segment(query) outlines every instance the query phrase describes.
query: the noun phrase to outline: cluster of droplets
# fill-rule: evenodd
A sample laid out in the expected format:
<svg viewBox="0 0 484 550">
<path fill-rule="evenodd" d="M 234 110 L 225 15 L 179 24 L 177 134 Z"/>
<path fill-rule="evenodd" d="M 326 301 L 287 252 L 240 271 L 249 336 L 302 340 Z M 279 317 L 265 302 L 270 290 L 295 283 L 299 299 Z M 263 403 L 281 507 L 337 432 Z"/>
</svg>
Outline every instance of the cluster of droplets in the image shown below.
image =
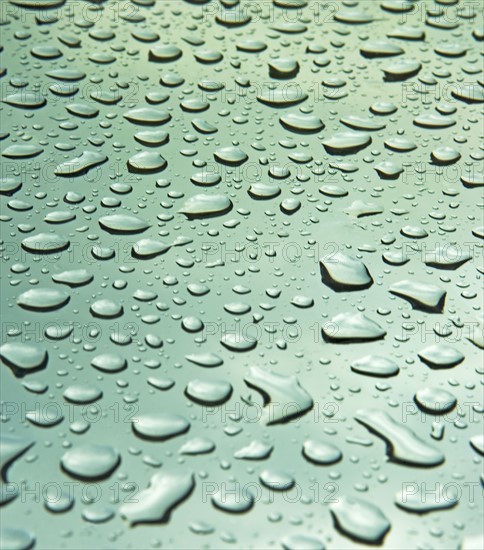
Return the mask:
<svg viewBox="0 0 484 550">
<path fill-rule="evenodd" d="M 2 520 L 0 547 L 13 550 L 47 547 L 97 547 L 358 548 L 365 544 L 393 547 L 474 549 L 482 547 L 482 352 L 484 346 L 482 306 L 482 196 L 484 155 L 482 145 L 482 7 L 457 0 L 319 3 L 306 0 L 276 0 L 246 3 L 242 0 L 112 1 L 5 0 L 2 12 L 1 176 L 2 224 L 2 398 L 0 447 Z"/>
</svg>

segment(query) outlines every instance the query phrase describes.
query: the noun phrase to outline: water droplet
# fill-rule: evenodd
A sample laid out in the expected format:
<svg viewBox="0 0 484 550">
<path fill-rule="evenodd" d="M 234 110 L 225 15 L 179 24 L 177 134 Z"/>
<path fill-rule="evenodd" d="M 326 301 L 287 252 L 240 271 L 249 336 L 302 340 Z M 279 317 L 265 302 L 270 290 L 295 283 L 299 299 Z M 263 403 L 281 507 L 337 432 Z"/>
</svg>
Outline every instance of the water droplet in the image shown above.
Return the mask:
<svg viewBox="0 0 484 550">
<path fill-rule="evenodd" d="M 268 425 L 286 421 L 295 416 L 299 416 L 305 413 L 313 407 L 313 399 L 299 383 L 298 379 L 294 376 L 288 376 L 264 370 L 259 367 L 251 367 L 248 374 L 244 379 L 249 386 L 253 387 L 269 397 L 268 403 L 267 401 L 262 412 L 261 422 Z"/>
<path fill-rule="evenodd" d="M 148 488 L 139 492 L 136 502 L 124 503 L 120 508 L 120 513 L 122 517 L 128 520 L 131 525 L 142 523 L 161 522 L 165 522 L 169 520 L 170 514 L 174 507 L 186 499 L 195 487 L 195 482 L 192 473 L 174 472 L 158 472 L 152 476 Z"/>
<path fill-rule="evenodd" d="M 153 413 L 149 414 L 138 415 L 133 418 L 132 426 L 135 433 L 140 436 L 149 439 L 164 440 L 184 433 L 188 431 L 190 427 L 190 423 L 183 417 L 172 413 Z"/>
<path fill-rule="evenodd" d="M 386 534 L 390 529 L 390 523 L 381 510 L 375 505 L 365 500 L 344 496 L 338 498 L 338 502 L 334 503 L 330 505 L 330 511 L 334 518 L 336 527 L 349 537 L 368 544 L 381 544 Z"/>
<path fill-rule="evenodd" d="M 342 451 L 332 444 L 313 440 L 308 440 L 304 442 L 303 449 L 303 454 L 306 459 L 315 464 L 320 465 L 328 465 L 333 464 L 341 460 L 342 456 Z"/>
<path fill-rule="evenodd" d="M 93 480 L 105 478 L 110 475 L 119 464 L 121 459 L 118 451 L 112 447 L 107 445 L 85 444 L 73 448 L 69 450 L 62 456 L 61 463 L 62 468 L 74 477 L 83 480 Z"/>
<path fill-rule="evenodd" d="M 387 451 L 390 457 L 397 462 L 405 464 L 430 467 L 439 465 L 444 461 L 445 457 L 439 450 L 434 448 L 421 439 L 408 427 L 398 423 L 387 413 L 377 409 L 371 410 L 361 410 L 356 413 L 355 419 L 384 440 L 387 444 Z"/>
</svg>

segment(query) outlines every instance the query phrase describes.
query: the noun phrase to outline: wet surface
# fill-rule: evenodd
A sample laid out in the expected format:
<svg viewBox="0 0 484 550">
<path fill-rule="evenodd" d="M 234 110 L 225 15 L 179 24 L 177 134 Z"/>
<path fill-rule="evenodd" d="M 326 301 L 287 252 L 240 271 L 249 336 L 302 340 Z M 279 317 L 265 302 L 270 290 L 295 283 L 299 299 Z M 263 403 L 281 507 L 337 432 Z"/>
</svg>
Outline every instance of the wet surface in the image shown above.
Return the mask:
<svg viewBox="0 0 484 550">
<path fill-rule="evenodd" d="M 349 549 L 366 547 L 470 550 L 483 548 L 483 266 L 482 23 L 481 3 L 452 0 L 421 1 L 181 0 L 6 0 L 1 3 L 0 186 L 2 241 L 1 435 L 1 547 L 6 549 L 199 548 Z"/>
</svg>

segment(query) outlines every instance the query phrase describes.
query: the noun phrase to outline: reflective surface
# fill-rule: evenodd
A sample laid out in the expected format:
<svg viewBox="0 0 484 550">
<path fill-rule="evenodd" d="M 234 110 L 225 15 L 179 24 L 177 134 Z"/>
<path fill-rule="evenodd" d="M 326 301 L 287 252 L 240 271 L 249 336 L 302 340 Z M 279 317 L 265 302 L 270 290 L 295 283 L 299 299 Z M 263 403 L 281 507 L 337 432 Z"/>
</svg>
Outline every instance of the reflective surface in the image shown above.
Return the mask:
<svg viewBox="0 0 484 550">
<path fill-rule="evenodd" d="M 142 0 L 121 1 L 7 0 L 1 3 L 2 84 L 1 123 L 2 318 L 1 379 L 1 548 L 255 548 L 357 548 L 482 549 L 483 478 L 482 300 L 483 176 L 482 119 L 482 7 L 479 2 L 346 1 L 270 0 L 266 1 Z"/>
</svg>

